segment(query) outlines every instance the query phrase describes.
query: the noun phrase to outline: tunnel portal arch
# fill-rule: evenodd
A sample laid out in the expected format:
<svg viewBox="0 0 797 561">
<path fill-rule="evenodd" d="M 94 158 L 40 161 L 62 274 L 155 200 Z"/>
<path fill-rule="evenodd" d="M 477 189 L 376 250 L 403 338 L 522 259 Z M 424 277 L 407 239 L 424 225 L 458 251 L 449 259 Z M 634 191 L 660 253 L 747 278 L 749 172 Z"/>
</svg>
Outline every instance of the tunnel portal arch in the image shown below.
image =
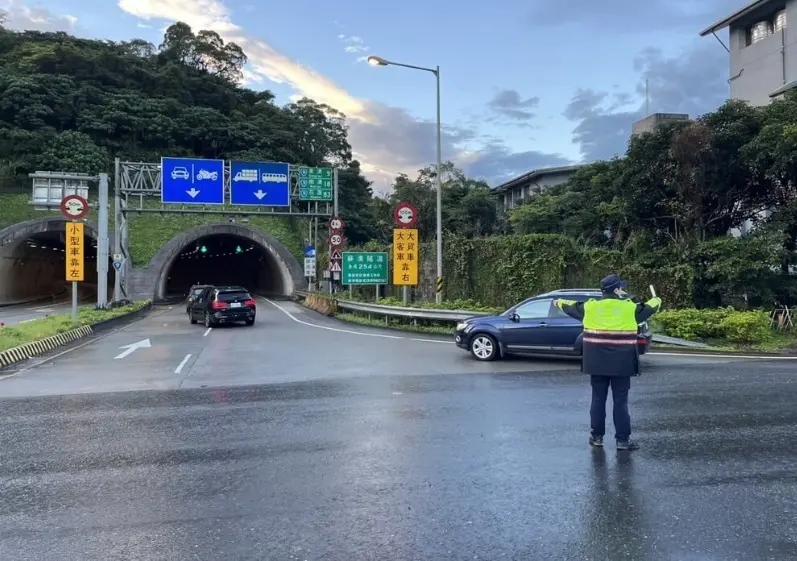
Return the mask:
<svg viewBox="0 0 797 561">
<path fill-rule="evenodd" d="M 285 246 L 273 237 L 259 230 L 246 225 L 232 224 L 212 224 L 199 226 L 183 232 L 173 237 L 153 256 L 148 267 L 155 277 L 153 299 L 159 300 L 169 296 L 167 288 L 170 273 L 178 258 L 193 244 L 202 239 L 227 236 L 247 240 L 256 245 L 269 260 L 268 265 L 276 273 L 277 285 L 272 287 L 272 296 L 291 296 L 295 290 L 305 288 L 306 282 L 303 269 L 297 260 Z"/>
<path fill-rule="evenodd" d="M 43 253 L 37 256 L 25 242 L 35 239 L 54 238 L 66 233 L 66 224 L 71 220 L 60 216 L 51 216 L 26 221 L 10 225 L 0 230 L 0 305 L 12 304 L 36 300 L 54 295 L 66 290 L 65 270 L 63 260 L 51 254 Z M 98 235 L 96 225 L 84 219 L 84 236 L 96 246 Z M 96 286 L 96 274 L 92 275 L 91 266 L 86 265 L 86 280 L 81 283 L 81 289 L 88 290 Z M 94 253 L 91 247 L 86 247 L 87 256 Z"/>
</svg>

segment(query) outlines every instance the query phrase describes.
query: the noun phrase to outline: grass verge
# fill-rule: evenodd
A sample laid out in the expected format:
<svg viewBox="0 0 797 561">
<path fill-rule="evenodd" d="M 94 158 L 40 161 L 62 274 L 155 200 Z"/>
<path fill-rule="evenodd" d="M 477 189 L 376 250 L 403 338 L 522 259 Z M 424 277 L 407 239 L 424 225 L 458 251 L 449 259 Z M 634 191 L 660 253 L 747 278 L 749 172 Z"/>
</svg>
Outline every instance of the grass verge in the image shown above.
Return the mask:
<svg viewBox="0 0 797 561">
<path fill-rule="evenodd" d="M 396 329 L 409 332 L 444 335 L 452 335 L 455 331 L 454 326 L 436 324 L 429 322 L 422 323 L 420 319 L 417 324 L 409 323 L 397 318 L 389 318 L 387 323 L 384 318 L 369 318 L 365 316 L 349 313 L 339 313 L 334 316 L 341 320 L 368 327 Z"/>
<path fill-rule="evenodd" d="M 86 325 L 92 325 L 102 321 L 122 316 L 141 309 L 149 305 L 149 301 L 131 303 L 127 306 L 104 310 L 98 310 L 91 307 L 79 308 L 77 324 L 72 322 L 71 313 L 53 315 L 27 323 L 9 327 L 0 328 L 0 352 L 28 343 L 36 341 Z"/>
</svg>

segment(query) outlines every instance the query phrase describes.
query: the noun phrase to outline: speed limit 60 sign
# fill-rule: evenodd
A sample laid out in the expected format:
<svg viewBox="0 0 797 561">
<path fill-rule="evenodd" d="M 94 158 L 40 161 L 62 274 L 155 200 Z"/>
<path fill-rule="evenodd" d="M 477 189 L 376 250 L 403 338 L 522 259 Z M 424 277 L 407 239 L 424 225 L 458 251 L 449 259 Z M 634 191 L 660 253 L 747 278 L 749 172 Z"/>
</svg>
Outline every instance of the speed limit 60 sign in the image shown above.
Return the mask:
<svg viewBox="0 0 797 561">
<path fill-rule="evenodd" d="M 329 229 L 333 232 L 341 232 L 344 228 L 344 222 L 341 218 L 337 216 L 332 216 L 329 222 Z"/>
</svg>

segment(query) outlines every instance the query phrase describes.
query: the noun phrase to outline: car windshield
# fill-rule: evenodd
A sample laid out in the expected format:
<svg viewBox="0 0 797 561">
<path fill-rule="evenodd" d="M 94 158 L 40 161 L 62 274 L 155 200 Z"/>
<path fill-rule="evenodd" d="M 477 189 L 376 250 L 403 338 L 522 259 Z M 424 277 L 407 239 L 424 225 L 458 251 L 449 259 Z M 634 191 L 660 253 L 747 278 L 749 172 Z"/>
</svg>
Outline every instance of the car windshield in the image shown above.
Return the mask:
<svg viewBox="0 0 797 561">
<path fill-rule="evenodd" d="M 196 288 L 192 291 L 191 295 L 194 297 L 196 297 L 200 295 L 204 289 L 202 288 Z"/>
<path fill-rule="evenodd" d="M 217 300 L 223 302 L 233 302 L 243 300 L 247 300 L 252 299 L 248 292 L 242 291 L 231 291 L 229 292 L 220 292 L 217 296 Z"/>
</svg>

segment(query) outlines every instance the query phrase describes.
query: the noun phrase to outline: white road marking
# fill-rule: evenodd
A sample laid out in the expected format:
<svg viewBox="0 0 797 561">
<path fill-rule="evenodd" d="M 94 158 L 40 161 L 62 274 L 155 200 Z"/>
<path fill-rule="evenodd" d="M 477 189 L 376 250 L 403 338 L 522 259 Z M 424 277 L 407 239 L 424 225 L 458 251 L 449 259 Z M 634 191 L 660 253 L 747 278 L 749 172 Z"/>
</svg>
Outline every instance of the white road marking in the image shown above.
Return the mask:
<svg viewBox="0 0 797 561">
<path fill-rule="evenodd" d="M 43 318 L 31 318 L 33 319 L 28 319 L 19 321 L 18 323 L 20 324 L 29 323 L 35 321 L 37 321 Z"/>
<path fill-rule="evenodd" d="M 180 374 L 182 370 L 192 355 L 191 354 L 187 354 L 177 367 L 175 371 L 175 374 Z"/>
<path fill-rule="evenodd" d="M 52 356 L 48 357 L 25 368 L 23 368 L 11 374 L 0 376 L 0 381 L 19 375 L 63 356 L 74 351 L 101 340 L 135 325 L 140 322 L 150 318 L 146 316 L 140 319 L 95 338 L 89 340 L 69 348 Z M 170 308 L 163 312 L 164 313 L 172 309 Z"/>
<path fill-rule="evenodd" d="M 409 339 L 405 337 L 395 336 L 380 334 L 367 333 L 343 329 L 320 325 L 307 322 L 300 320 L 283 307 L 266 298 L 262 298 L 275 307 L 286 315 L 292 320 L 297 323 L 311 327 L 337 332 L 357 335 L 391 339 Z"/>
<path fill-rule="evenodd" d="M 209 335 L 213 328 L 211 327 L 210 327 L 204 332 L 203 337 L 207 337 Z"/>
<path fill-rule="evenodd" d="M 131 344 L 125 345 L 118 347 L 121 349 L 126 349 L 121 353 L 113 358 L 116 360 L 122 359 L 130 355 L 140 348 L 151 348 L 151 343 L 149 339 L 145 339 Z"/>
</svg>

